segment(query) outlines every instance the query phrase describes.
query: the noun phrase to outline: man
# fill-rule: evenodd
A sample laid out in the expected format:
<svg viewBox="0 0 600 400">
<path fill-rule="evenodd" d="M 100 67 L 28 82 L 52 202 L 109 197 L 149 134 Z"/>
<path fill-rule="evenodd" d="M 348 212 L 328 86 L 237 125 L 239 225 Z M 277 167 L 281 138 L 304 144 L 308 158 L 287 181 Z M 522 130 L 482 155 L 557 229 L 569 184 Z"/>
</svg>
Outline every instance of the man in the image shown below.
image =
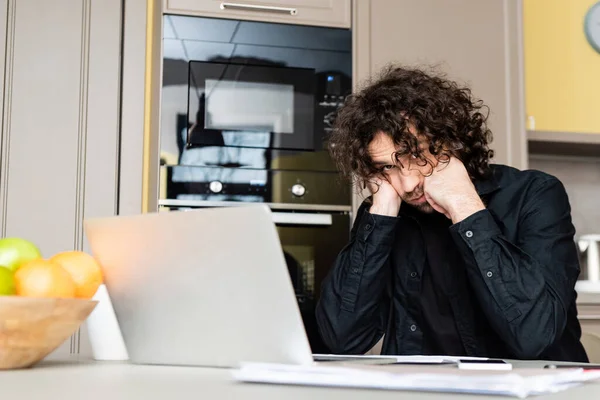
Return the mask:
<svg viewBox="0 0 600 400">
<path fill-rule="evenodd" d="M 580 342 L 581 330 L 577 317 L 575 283 L 580 272 L 568 197 L 561 182 L 554 177 L 538 171 L 522 171 L 506 166 L 489 164 L 492 153 L 488 146 L 491 136 L 481 102 L 473 99 L 470 90 L 444 78 L 416 69 L 388 66 L 380 78 L 349 98 L 339 111 L 330 147 L 332 156 L 345 176 L 357 178 L 373 193 L 359 208 L 348 245 L 342 250 L 324 283 L 317 311 L 317 319 L 322 338 L 334 353 L 361 354 L 369 350 L 384 336 L 382 354 L 433 354 L 479 356 L 519 359 L 545 359 L 587 362 L 587 356 Z"/>
</svg>

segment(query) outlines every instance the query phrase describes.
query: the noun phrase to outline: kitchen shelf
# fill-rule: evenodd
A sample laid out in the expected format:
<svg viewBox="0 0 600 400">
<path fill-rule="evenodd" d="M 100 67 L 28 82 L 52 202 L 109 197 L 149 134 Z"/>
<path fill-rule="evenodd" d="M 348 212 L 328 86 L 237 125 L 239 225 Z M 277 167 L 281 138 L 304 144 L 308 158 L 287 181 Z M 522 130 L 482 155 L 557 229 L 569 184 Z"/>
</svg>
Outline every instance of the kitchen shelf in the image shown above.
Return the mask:
<svg viewBox="0 0 600 400">
<path fill-rule="evenodd" d="M 527 131 L 529 154 L 538 154 L 570 156 L 596 157 L 600 158 L 600 134 L 591 133 L 555 132 L 547 131 Z"/>
</svg>

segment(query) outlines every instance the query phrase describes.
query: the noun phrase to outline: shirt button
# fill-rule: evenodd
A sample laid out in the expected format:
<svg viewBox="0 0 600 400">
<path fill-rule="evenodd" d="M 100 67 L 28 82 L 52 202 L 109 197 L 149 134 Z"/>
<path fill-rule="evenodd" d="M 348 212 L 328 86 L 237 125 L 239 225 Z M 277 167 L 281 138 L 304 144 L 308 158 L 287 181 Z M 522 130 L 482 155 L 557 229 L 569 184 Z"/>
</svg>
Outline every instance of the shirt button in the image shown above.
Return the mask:
<svg viewBox="0 0 600 400">
<path fill-rule="evenodd" d="M 416 272 L 411 272 L 410 275 L 411 278 L 416 278 L 417 274 Z"/>
<path fill-rule="evenodd" d="M 469 230 L 467 231 L 466 231 L 465 235 L 467 236 L 465 237 L 471 238 L 473 236 L 473 232 Z"/>
<path fill-rule="evenodd" d="M 488 271 L 486 274 L 487 277 L 490 278 L 494 275 L 493 274 L 491 271 Z"/>
<path fill-rule="evenodd" d="M 367 231 L 369 231 L 371 228 L 371 224 L 366 224 L 365 228 L 363 228 Z"/>
<path fill-rule="evenodd" d="M 355 273 L 358 273 L 359 271 L 359 269 L 357 268 L 353 268 L 353 270 L 351 270 Z"/>
<path fill-rule="evenodd" d="M 413 325 L 410 326 L 410 330 L 413 332 L 415 332 L 417 330 L 417 326 L 413 324 Z"/>
</svg>

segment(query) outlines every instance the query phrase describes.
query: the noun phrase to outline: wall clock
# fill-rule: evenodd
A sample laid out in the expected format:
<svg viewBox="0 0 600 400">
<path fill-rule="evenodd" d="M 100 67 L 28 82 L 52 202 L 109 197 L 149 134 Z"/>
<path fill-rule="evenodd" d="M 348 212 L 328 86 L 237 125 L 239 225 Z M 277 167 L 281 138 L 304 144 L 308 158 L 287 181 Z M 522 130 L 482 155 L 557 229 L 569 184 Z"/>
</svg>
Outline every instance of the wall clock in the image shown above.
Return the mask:
<svg viewBox="0 0 600 400">
<path fill-rule="evenodd" d="M 598 2 L 590 8 L 586 14 L 585 19 L 584 28 L 587 39 L 590 44 L 596 51 L 600 53 L 600 2 Z"/>
</svg>

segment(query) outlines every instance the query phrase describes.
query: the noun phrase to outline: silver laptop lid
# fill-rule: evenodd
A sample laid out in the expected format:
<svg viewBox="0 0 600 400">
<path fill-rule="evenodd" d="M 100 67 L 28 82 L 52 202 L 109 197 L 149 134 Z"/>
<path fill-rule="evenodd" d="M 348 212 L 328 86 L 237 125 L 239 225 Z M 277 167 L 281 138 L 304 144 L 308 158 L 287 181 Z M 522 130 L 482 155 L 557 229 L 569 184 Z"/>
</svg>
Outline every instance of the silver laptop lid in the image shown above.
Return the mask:
<svg viewBox="0 0 600 400">
<path fill-rule="evenodd" d="M 234 367 L 245 361 L 305 364 L 313 360 L 277 232 L 269 208 L 263 205 L 202 209 L 184 212 L 169 212 L 91 219 L 85 221 L 86 234 L 94 255 L 102 264 L 105 280 L 131 361 L 135 363 Z"/>
</svg>

